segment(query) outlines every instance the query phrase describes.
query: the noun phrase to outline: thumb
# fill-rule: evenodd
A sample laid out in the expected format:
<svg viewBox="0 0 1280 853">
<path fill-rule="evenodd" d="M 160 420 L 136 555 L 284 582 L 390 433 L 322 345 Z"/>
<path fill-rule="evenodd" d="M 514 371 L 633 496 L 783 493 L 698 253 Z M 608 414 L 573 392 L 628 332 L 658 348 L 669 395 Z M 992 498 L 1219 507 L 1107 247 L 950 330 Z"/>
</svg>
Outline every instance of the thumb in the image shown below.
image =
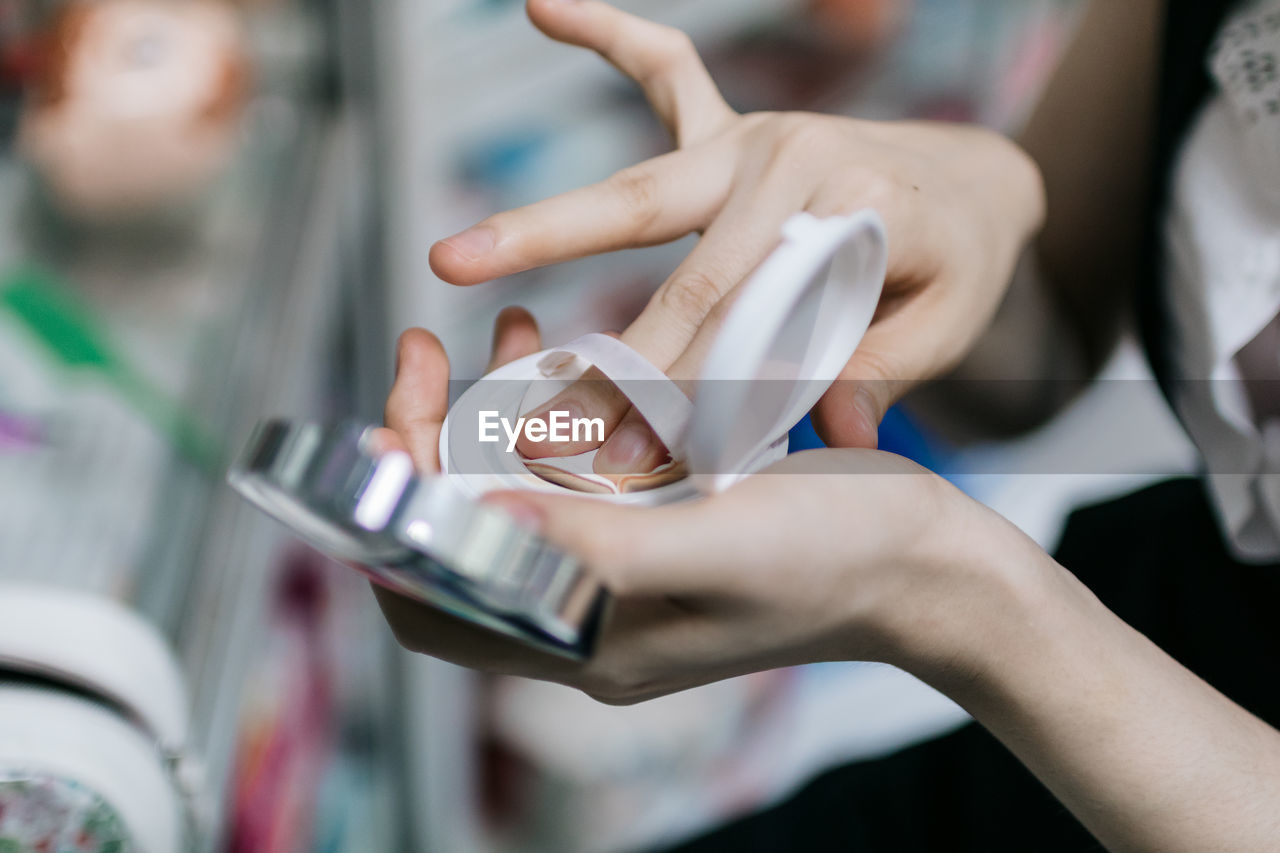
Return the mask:
<svg viewBox="0 0 1280 853">
<path fill-rule="evenodd" d="M 917 299 L 908 302 L 872 324 L 838 378 L 813 410 L 813 423 L 818 434 L 829 446 L 874 449 L 878 446 L 878 428 L 888 409 L 917 385 L 944 372 L 954 365 L 968 343 L 948 333 L 948 327 L 954 324 L 955 311 L 952 307 L 935 299 Z"/>
<path fill-rule="evenodd" d="M 408 449 L 419 472 L 433 473 L 439 471 L 439 437 L 448 408 L 449 362 L 439 339 L 424 329 L 410 328 L 400 336 L 397 351 L 396 376 L 386 404 L 384 418 L 387 427 L 399 437 L 399 442 L 388 444 L 386 434 L 380 434 L 385 449 Z"/>
<path fill-rule="evenodd" d="M 875 348 L 873 343 L 858 350 L 837 379 L 825 393 L 811 413 L 814 429 L 829 447 L 877 449 L 878 445 L 878 428 L 888 410 L 917 383 L 905 378 L 897 358 L 890 353 Z"/>
<path fill-rule="evenodd" d="M 678 508 L 624 506 L 589 498 L 560 496 L 533 492 L 495 492 L 485 496 L 483 502 L 504 512 L 580 559 L 614 594 L 640 597 L 680 595 L 700 590 L 703 585 L 695 572 L 690 572 L 691 558 L 702 550 L 710 532 L 704 520 L 705 500 L 681 504 Z"/>
</svg>

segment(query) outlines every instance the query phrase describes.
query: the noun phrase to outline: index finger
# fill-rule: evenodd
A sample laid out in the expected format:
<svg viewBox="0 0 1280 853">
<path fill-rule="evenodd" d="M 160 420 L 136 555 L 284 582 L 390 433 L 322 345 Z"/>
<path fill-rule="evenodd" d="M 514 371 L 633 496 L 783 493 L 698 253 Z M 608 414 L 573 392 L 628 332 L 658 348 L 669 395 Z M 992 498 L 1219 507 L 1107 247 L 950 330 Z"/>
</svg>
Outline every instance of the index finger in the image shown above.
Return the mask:
<svg viewBox="0 0 1280 853">
<path fill-rule="evenodd" d="M 606 180 L 522 207 L 493 215 L 474 226 L 433 245 L 428 259 L 437 276 L 452 284 L 473 285 L 521 271 L 611 251 L 666 243 L 706 227 L 722 205 L 732 184 L 736 165 L 731 154 L 712 145 L 669 153 L 617 172 Z"/>
</svg>

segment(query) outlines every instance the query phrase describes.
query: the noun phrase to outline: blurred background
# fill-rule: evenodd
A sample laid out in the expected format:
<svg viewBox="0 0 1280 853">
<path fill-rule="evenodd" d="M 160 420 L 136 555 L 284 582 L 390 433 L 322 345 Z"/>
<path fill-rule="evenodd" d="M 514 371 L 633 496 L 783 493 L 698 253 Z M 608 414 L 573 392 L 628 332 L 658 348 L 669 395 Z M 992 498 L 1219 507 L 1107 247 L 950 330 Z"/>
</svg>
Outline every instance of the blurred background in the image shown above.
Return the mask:
<svg viewBox="0 0 1280 853">
<path fill-rule="evenodd" d="M 494 314 L 510 302 L 531 308 L 550 342 L 626 324 L 692 243 L 590 259 L 463 291 L 437 281 L 426 263 L 429 244 L 491 213 L 597 180 L 669 146 L 636 90 L 595 56 L 545 41 L 511 0 L 0 0 L 0 850 L 412 851 L 620 851 L 662 848 L 786 796 L 829 765 L 887 753 L 967 721 L 954 705 L 895 669 L 836 663 L 740 678 L 629 709 L 600 706 L 566 688 L 472 674 L 397 649 L 362 579 L 309 551 L 233 495 L 222 481 L 228 459 L 261 416 L 381 419 L 396 334 L 412 324 L 430 327 L 444 339 L 459 378 L 480 375 Z M 1073 28 L 1073 0 L 624 0 L 617 5 L 688 31 L 736 109 L 808 109 L 874 118 L 921 117 L 975 121 L 1016 132 Z M 930 464 L 952 456 L 921 418 L 895 410 L 881 442 Z M 966 488 L 1027 510 L 1023 480 L 970 476 Z M 1048 508 L 1028 524 L 1046 539 L 1061 510 Z M 816 440 L 801 425 L 794 446 Z"/>
</svg>

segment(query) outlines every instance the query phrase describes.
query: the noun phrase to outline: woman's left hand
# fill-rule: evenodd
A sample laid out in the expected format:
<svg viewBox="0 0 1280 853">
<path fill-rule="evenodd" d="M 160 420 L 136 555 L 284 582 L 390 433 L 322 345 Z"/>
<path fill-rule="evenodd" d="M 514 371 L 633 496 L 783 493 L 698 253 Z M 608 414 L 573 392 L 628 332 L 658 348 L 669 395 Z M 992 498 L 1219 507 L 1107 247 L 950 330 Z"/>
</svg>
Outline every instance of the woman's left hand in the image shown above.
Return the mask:
<svg viewBox="0 0 1280 853">
<path fill-rule="evenodd" d="M 713 497 L 652 509 L 623 507 L 592 499 L 506 492 L 488 497 L 585 562 L 613 592 L 613 604 L 592 659 L 579 664 L 543 654 L 381 589 L 377 595 L 399 641 L 410 649 L 474 668 L 564 682 L 607 702 L 632 702 L 747 672 L 819 660 L 878 660 L 902 664 L 947 658 L 956 648 L 945 636 L 955 609 L 1001 582 L 986 576 L 983 562 L 969 558 L 1001 544 L 989 540 L 1017 532 L 935 475 L 898 456 L 871 450 L 828 450 L 797 454 Z M 397 380 L 388 401 L 383 446 L 409 450 L 421 472 L 438 470 L 438 436 L 445 411 L 448 365 L 438 341 L 424 330 L 411 330 L 401 339 Z M 498 318 L 494 365 L 539 348 L 537 330 L 527 313 L 509 309 Z"/>
</svg>

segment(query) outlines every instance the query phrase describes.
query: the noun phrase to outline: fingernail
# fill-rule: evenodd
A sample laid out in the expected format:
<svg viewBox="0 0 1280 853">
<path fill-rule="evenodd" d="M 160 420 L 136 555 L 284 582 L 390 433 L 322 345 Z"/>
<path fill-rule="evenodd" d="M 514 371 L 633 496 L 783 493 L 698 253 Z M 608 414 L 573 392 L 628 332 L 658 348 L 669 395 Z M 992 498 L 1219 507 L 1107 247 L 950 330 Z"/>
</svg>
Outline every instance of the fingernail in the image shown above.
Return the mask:
<svg viewBox="0 0 1280 853">
<path fill-rule="evenodd" d="M 649 430 L 643 425 L 631 423 L 622 425 L 607 439 L 595 461 L 594 470 L 600 474 L 612 474 L 643 473 L 636 468 L 654 448 L 654 438 Z"/>
<path fill-rule="evenodd" d="M 440 241 L 452 249 L 467 261 L 473 261 L 492 250 L 495 245 L 495 236 L 491 228 L 484 227 L 475 227 Z"/>
</svg>

